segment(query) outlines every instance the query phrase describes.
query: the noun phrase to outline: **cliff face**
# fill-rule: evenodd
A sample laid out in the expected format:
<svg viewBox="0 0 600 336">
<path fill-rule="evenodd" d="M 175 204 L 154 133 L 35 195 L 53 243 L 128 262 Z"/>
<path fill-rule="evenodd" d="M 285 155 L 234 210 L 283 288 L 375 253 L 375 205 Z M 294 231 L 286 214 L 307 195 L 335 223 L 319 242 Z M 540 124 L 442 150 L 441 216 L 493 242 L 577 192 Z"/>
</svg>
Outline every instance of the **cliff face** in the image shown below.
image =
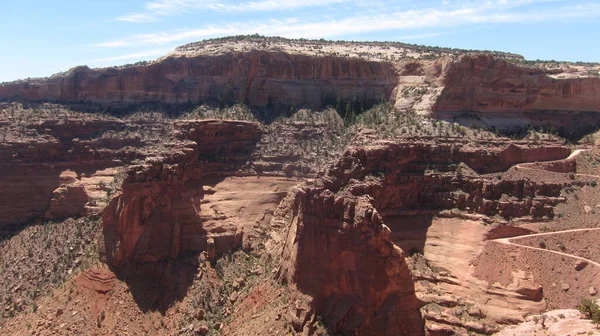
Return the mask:
<svg viewBox="0 0 600 336">
<path fill-rule="evenodd" d="M 105 138 L 101 136 L 108 130 L 120 131 L 138 127 L 134 124 L 125 127 L 124 123 L 116 119 L 88 116 L 84 118 L 62 118 L 23 120 L 7 118 L 10 122 L 0 129 L 3 133 L 3 138 L 0 142 L 0 170 L 2 174 L 0 181 L 0 211 L 3 215 L 0 219 L 0 230 L 5 226 L 21 224 L 36 218 L 54 219 L 80 215 L 97 210 L 104 194 L 102 189 L 111 183 L 116 172 L 115 168 L 127 161 L 145 157 L 143 151 L 138 151 L 129 146 L 144 147 L 144 140 L 137 138 Z"/>
<path fill-rule="evenodd" d="M 88 101 L 109 104 L 145 102 L 179 103 L 212 101 L 239 102 L 253 106 L 282 105 L 308 106 L 321 107 L 324 95 L 333 101 L 339 97 L 346 102 L 355 98 L 367 101 L 377 101 L 383 97 L 388 98 L 395 86 L 396 78 L 392 65 L 387 63 L 332 57 L 314 57 L 281 53 L 253 51 L 245 53 L 234 53 L 218 56 L 208 56 L 168 58 L 150 65 L 118 69 L 90 69 L 86 67 L 74 68 L 63 76 L 57 76 L 36 82 L 18 82 L 0 85 L 0 98 L 20 97 L 28 100 L 71 101 Z"/>
<path fill-rule="evenodd" d="M 458 172 L 455 165 L 466 161 L 474 169 L 481 172 L 503 170 L 518 162 L 533 158 L 547 160 L 563 158 L 568 155 L 568 148 L 560 146 L 543 146 L 531 148 L 499 143 L 494 149 L 470 148 L 448 144 L 410 143 L 382 141 L 375 145 L 361 148 L 350 147 L 325 177 L 294 189 L 281 204 L 272 225 L 274 238 L 270 246 L 272 253 L 280 258 L 279 277 L 307 297 L 304 308 L 292 312 L 296 330 L 301 330 L 314 315 L 322 315 L 333 331 L 347 334 L 368 332 L 375 335 L 416 335 L 424 332 L 411 274 L 404 260 L 405 252 L 422 252 L 425 236 L 433 214 L 440 214 L 441 210 L 454 208 L 491 216 L 540 218 L 553 216 L 552 207 L 563 200 L 559 197 L 562 184 L 531 181 L 525 177 L 499 181 L 493 177 L 474 174 L 467 176 Z M 429 218 L 429 222 L 415 227 L 414 216 Z"/>
<path fill-rule="evenodd" d="M 206 193 L 214 192 L 203 181 L 207 175 L 227 176 L 236 173 L 240 167 L 247 162 L 262 134 L 257 124 L 246 122 L 197 121 L 175 123 L 175 130 L 177 137 L 192 141 L 188 147 L 179 152 L 167 153 L 163 156 L 148 160 L 144 164 L 129 167 L 122 188 L 122 193 L 113 198 L 103 213 L 103 226 L 106 257 L 109 264 L 121 265 L 127 262 L 156 261 L 171 257 L 176 257 L 182 251 L 205 251 L 213 248 L 213 255 L 241 247 L 242 228 L 239 222 L 230 218 L 224 214 L 206 211 L 202 205 Z"/>
<path fill-rule="evenodd" d="M 124 68 L 90 69 L 84 66 L 75 68 L 66 73 L 45 79 L 21 81 L 0 85 L 0 99 L 20 98 L 32 101 L 94 102 L 106 106 L 126 106 L 143 102 L 178 103 L 218 102 L 225 103 L 244 103 L 251 106 L 309 106 L 320 108 L 327 104 L 335 104 L 339 97 L 344 103 L 356 99 L 367 103 L 379 101 L 382 97 L 395 102 L 398 109 L 432 115 L 439 118 L 456 120 L 504 129 L 518 127 L 537 126 L 552 127 L 565 133 L 584 130 L 597 122 L 600 109 L 600 78 L 560 78 L 572 76 L 568 72 L 552 76 L 549 71 L 518 66 L 485 54 L 455 57 L 445 56 L 433 61 L 424 60 L 414 61 L 365 60 L 358 58 L 307 55 L 282 52 L 253 50 L 246 52 L 233 51 L 217 55 L 200 54 L 172 55 L 151 64 Z"/>
<path fill-rule="evenodd" d="M 249 180 L 236 181 L 242 189 L 246 186 L 250 190 L 231 196 L 239 200 L 241 194 L 252 195 L 262 188 L 272 188 L 257 200 L 265 201 L 251 210 L 245 210 L 244 220 L 266 209 L 262 207 L 273 204 L 293 181 L 284 179 L 296 176 L 312 176 L 327 162 L 304 154 L 311 153 L 316 144 L 331 143 L 335 133 L 323 123 L 277 122 L 267 125 L 244 122 L 219 122 L 215 120 L 174 120 L 148 115 L 121 119 L 105 115 L 77 113 L 49 103 L 27 109 L 18 103 L 0 104 L 0 211 L 3 215 L 0 219 L 0 230 L 38 219 L 59 219 L 101 212 L 110 198 L 121 185 L 123 177 L 127 175 L 126 167 L 132 166 L 139 178 L 130 180 L 142 187 L 144 174 L 158 178 L 153 170 L 155 165 L 163 165 L 177 174 L 176 167 L 185 166 L 186 175 L 180 177 L 181 181 L 168 180 L 164 183 L 180 183 L 184 191 L 186 182 L 210 174 L 215 179 L 207 182 L 213 187 L 218 184 L 224 188 L 223 192 L 230 192 L 233 177 L 266 176 L 260 181 Z M 276 191 L 274 185 L 282 186 L 280 191 Z M 157 188 L 156 180 L 151 188 Z M 327 154 L 333 156 L 336 151 Z"/>
<path fill-rule="evenodd" d="M 470 113 L 484 121 L 487 125 L 502 128 L 513 126 L 547 126 L 565 130 L 584 127 L 591 122 L 598 121 L 597 113 L 600 109 L 600 78 L 572 78 L 562 79 L 552 78 L 547 72 L 537 69 L 520 67 L 501 60 L 497 60 L 488 55 L 466 56 L 449 66 L 443 81 L 444 88 L 433 107 L 434 115 L 443 118 L 459 117 L 465 113 Z"/>
<path fill-rule="evenodd" d="M 404 259 L 404 252 L 390 240 L 390 229 L 384 225 L 382 218 L 372 204 L 368 196 L 337 195 L 327 189 L 307 187 L 295 190 L 294 194 L 282 203 L 283 207 L 289 206 L 292 210 L 291 221 L 282 253 L 280 279 L 292 284 L 299 292 L 312 298 L 308 308 L 300 310 L 293 322 L 297 331 L 301 330 L 313 314 L 323 315 L 332 330 L 346 334 L 399 335 L 422 335 L 424 326 L 419 313 L 419 303 L 414 292 L 414 286 L 409 269 Z"/>
</svg>

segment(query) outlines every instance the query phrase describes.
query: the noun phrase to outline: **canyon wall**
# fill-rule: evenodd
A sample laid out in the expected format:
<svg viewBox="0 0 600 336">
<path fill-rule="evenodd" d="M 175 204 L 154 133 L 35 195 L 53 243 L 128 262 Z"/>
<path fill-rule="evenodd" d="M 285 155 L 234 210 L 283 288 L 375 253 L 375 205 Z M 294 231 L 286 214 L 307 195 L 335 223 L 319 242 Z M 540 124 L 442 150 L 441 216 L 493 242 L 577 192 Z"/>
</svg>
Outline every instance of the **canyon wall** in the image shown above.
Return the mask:
<svg viewBox="0 0 600 336">
<path fill-rule="evenodd" d="M 65 101 L 74 102 L 87 101 L 111 105 L 145 102 L 178 103 L 217 101 L 228 103 L 245 103 L 252 106 L 283 105 L 322 107 L 324 96 L 334 102 L 339 96 L 344 102 L 356 98 L 365 101 L 379 101 L 381 97 L 388 98 L 396 84 L 396 77 L 392 64 L 328 56 L 322 58 L 271 52 L 252 51 L 244 53 L 234 53 L 218 56 L 178 57 L 171 57 L 149 65 L 123 68 L 90 69 L 84 66 L 74 68 L 65 74 L 55 76 L 45 79 L 16 82 L 0 85 L 0 98 L 21 98 L 32 101 Z"/>
<path fill-rule="evenodd" d="M 362 147 L 350 147 L 323 178 L 308 182 L 294 189 L 281 204 L 272 223 L 273 233 L 269 247 L 275 257 L 280 259 L 279 279 L 288 283 L 299 293 L 306 296 L 304 308 L 292 312 L 296 330 L 302 330 L 313 315 L 322 315 L 332 331 L 348 334 L 370 331 L 376 334 L 415 335 L 424 333 L 411 273 L 404 260 L 405 253 L 422 252 L 426 234 L 433 215 L 442 211 L 456 208 L 473 213 L 492 216 L 541 218 L 553 216 L 553 206 L 564 201 L 560 196 L 561 183 L 547 183 L 521 178 L 502 180 L 479 175 L 462 175 L 455 167 L 462 162 L 469 162 L 472 168 L 481 172 L 504 169 L 517 162 L 531 158 L 546 160 L 564 158 L 569 154 L 568 148 L 560 146 L 523 147 L 499 143 L 491 149 L 471 148 L 454 144 L 412 143 L 381 141 L 372 146 Z M 429 218 L 420 227 L 414 227 L 414 216 Z M 407 232 L 422 239 L 406 239 Z"/>
<path fill-rule="evenodd" d="M 292 208 L 291 221 L 282 253 L 279 278 L 311 298 L 307 308 L 301 310 L 294 322 L 297 331 L 301 331 L 312 315 L 322 315 L 332 331 L 347 334 L 402 335 L 423 335 L 423 324 L 419 311 L 419 303 L 415 295 L 412 277 L 404 258 L 404 252 L 389 239 L 390 231 L 384 224 L 382 218 L 372 204 L 368 196 L 356 197 L 349 195 L 335 194 L 328 189 L 304 187 L 296 189 L 294 194 L 283 202 L 281 206 Z"/>
<path fill-rule="evenodd" d="M 205 186 L 204 179 L 209 175 L 224 176 L 233 175 L 247 162 L 262 134 L 257 124 L 246 122 L 199 121 L 174 123 L 176 137 L 192 141 L 188 146 L 183 148 L 178 152 L 168 152 L 159 157 L 148 160 L 142 164 L 129 167 L 122 185 L 122 191 L 112 199 L 103 214 L 104 250 L 108 263 L 112 265 L 121 265 L 131 261 L 136 262 L 158 261 L 170 257 L 177 257 L 181 251 L 203 251 L 214 249 L 212 253 L 221 253 L 241 247 L 241 236 L 242 228 L 238 222 L 221 213 L 208 211 L 202 206 L 205 193 L 210 193 L 211 189 Z"/>
<path fill-rule="evenodd" d="M 261 232 L 260 227 L 268 222 L 273 210 L 285 195 L 290 187 L 298 183 L 281 170 L 282 164 L 262 164 L 260 176 L 254 168 L 259 144 L 264 134 L 258 123 L 238 121 L 203 120 L 199 121 L 177 121 L 173 123 L 173 136 L 180 141 L 179 145 L 154 157 L 147 158 L 144 162 L 129 166 L 121 183 L 121 190 L 113 197 L 103 213 L 103 241 L 101 254 L 111 266 L 123 266 L 129 263 L 158 261 L 177 257 L 180 253 L 207 251 L 210 258 L 224 253 L 242 248 L 252 248 Z M 271 160 L 280 161 L 276 155 Z"/>
<path fill-rule="evenodd" d="M 464 56 L 449 66 L 443 80 L 443 89 L 433 108 L 434 116 L 444 119 L 462 118 L 465 122 L 505 129 L 514 127 L 539 126 L 568 132 L 577 129 L 585 129 L 589 126 L 596 125 L 599 120 L 600 104 L 600 78 L 595 77 L 585 78 L 557 78 L 540 69 L 520 67 L 502 60 L 495 59 L 489 55 Z"/>
<path fill-rule="evenodd" d="M 100 213 L 128 175 L 126 167 L 132 166 L 139 179 L 131 179 L 141 187 L 144 174 L 156 177 L 152 169 L 158 169 L 155 165 L 163 165 L 178 174 L 176 167 L 185 166 L 185 174 L 180 181 L 164 181 L 173 184 L 180 183 L 182 190 L 186 190 L 185 182 L 211 174 L 212 180 L 203 182 L 230 190 L 233 178 L 261 177 L 260 182 L 247 178 L 239 182 L 240 192 L 233 198 L 240 200 L 241 195 L 254 195 L 255 190 L 241 191 L 244 187 L 271 188 L 255 200 L 265 202 L 254 206 L 264 212 L 263 207 L 279 199 L 296 176 L 314 176 L 326 163 L 326 157 L 336 155 L 335 150 L 316 159 L 311 149 L 335 139 L 335 133 L 324 123 L 291 122 L 266 125 L 244 122 L 222 122 L 215 120 L 171 120 L 150 115 L 120 119 L 106 115 L 77 113 L 49 104 L 22 110 L 23 105 L 11 103 L 0 106 L 0 173 L 0 211 L 4 214 L 0 220 L 0 230 L 10 227 L 16 227 L 33 220 L 54 220 Z M 246 204 L 243 218 L 257 214 Z"/>
<path fill-rule="evenodd" d="M 252 106 L 306 106 L 321 108 L 328 104 L 335 105 L 337 98 L 347 103 L 355 98 L 368 104 L 376 102 L 382 98 L 394 101 L 399 109 L 432 115 L 437 118 L 502 129 L 524 128 L 528 126 L 552 128 L 570 134 L 585 131 L 597 124 L 600 108 L 600 77 L 579 78 L 566 72 L 559 74 L 535 68 L 521 67 L 503 60 L 495 59 L 489 54 L 472 54 L 455 57 L 445 56 L 436 60 L 398 61 L 381 60 L 377 61 L 331 56 L 312 56 L 279 52 L 254 50 L 246 52 L 231 52 L 219 55 L 207 55 L 169 56 L 147 65 L 118 68 L 92 69 L 82 66 L 45 79 L 24 80 L 0 85 L 0 99 L 22 99 L 30 101 L 58 101 L 76 103 L 92 102 L 107 107 L 125 107 L 145 102 L 176 104 L 210 102 L 218 102 L 222 104 L 243 103 Z"/>
<path fill-rule="evenodd" d="M 132 149 L 135 147 L 143 147 L 145 141 L 139 138 L 110 138 L 101 136 L 106 132 L 111 130 L 117 132 L 139 128 L 136 124 L 125 125 L 122 121 L 112 118 L 88 116 L 84 118 L 64 118 L 21 120 L 13 120 L 1 129 L 4 138 L 0 143 L 0 171 L 2 175 L 0 182 L 0 211 L 3 215 L 0 219 L 0 229 L 6 226 L 22 224 L 33 219 L 55 219 L 81 215 L 98 209 L 105 194 L 102 190 L 111 183 L 116 172 L 115 168 L 126 162 L 145 157 L 144 151 Z"/>
</svg>

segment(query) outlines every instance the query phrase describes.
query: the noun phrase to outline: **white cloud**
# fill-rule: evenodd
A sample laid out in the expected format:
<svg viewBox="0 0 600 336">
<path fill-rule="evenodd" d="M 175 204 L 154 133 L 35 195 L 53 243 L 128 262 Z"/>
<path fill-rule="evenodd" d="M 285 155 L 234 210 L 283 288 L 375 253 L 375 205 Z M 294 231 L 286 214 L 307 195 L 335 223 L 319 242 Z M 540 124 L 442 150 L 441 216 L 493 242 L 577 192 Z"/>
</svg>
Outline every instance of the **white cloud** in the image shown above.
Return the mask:
<svg viewBox="0 0 600 336">
<path fill-rule="evenodd" d="M 161 1 L 150 2 L 146 3 L 144 7 L 148 11 L 153 13 L 153 14 L 166 16 L 180 13 L 191 8 L 200 8 L 204 6 L 208 5 L 212 3 L 212 1 L 184 0 L 159 0 Z"/>
<path fill-rule="evenodd" d="M 104 58 L 96 59 L 85 61 L 82 63 L 91 64 L 105 63 L 117 61 L 133 60 L 137 60 L 143 58 L 151 58 L 161 56 L 165 54 L 171 50 L 159 49 L 153 49 L 155 50 L 150 50 L 117 56 Z"/>
<path fill-rule="evenodd" d="M 153 22 L 157 21 L 156 17 L 153 16 L 148 14 L 144 14 L 138 13 L 139 14 L 134 14 L 122 16 L 117 18 L 117 20 L 129 22 L 139 23 L 146 22 Z"/>
<path fill-rule="evenodd" d="M 560 0 L 511 0 L 457 1 L 446 1 L 447 6 L 433 6 L 426 8 L 390 11 L 379 14 L 363 13 L 340 19 L 332 19 L 326 14 L 309 18 L 290 18 L 282 20 L 256 21 L 240 21 L 217 26 L 211 25 L 193 29 L 136 35 L 125 39 L 94 44 L 99 47 L 132 46 L 194 41 L 200 39 L 217 36 L 258 33 L 264 35 L 275 35 L 293 38 L 331 38 L 355 34 L 388 31 L 428 29 L 436 29 L 471 24 L 494 23 L 524 23 L 600 16 L 600 4 L 556 6 L 538 6 L 542 3 L 555 2 L 564 2 Z M 197 5 L 199 1 L 185 0 L 163 0 L 148 4 L 148 9 L 159 10 L 164 14 L 171 13 L 181 7 Z M 247 2 L 236 6 L 264 6 L 268 7 L 275 3 L 270 0 Z M 404 37 L 400 36 L 396 39 L 415 39 L 436 36 L 431 34 L 411 34 Z M 286 1 L 287 6 L 301 5 L 299 0 Z M 316 4 L 316 0 L 304 0 L 307 5 Z M 330 3 L 343 0 L 322 0 L 321 3 Z M 209 6 L 217 6 L 215 2 L 210 2 Z"/>
<path fill-rule="evenodd" d="M 145 12 L 122 16 L 116 19 L 123 21 L 132 22 L 153 22 L 158 20 L 162 16 L 170 16 L 180 14 L 187 11 L 195 9 L 210 9 L 225 12 L 236 11 L 241 12 L 250 11 L 254 12 L 259 11 L 279 11 L 290 10 L 305 7 L 311 7 L 324 6 L 358 0 L 269 0 L 253 1 L 237 3 L 230 3 L 213 0 L 199 1 L 201 0 L 160 0 L 145 3 L 144 7 Z"/>
<path fill-rule="evenodd" d="M 446 35 L 446 33 L 441 32 L 437 32 L 435 33 L 427 33 L 419 34 L 407 35 L 397 36 L 394 38 L 400 41 L 413 40 L 422 39 Z"/>
<path fill-rule="evenodd" d="M 122 40 L 119 40 L 115 41 L 105 42 L 92 44 L 89 46 L 96 47 L 120 47 L 127 46 L 128 44 L 128 42 Z"/>
<path fill-rule="evenodd" d="M 286 1 L 268 0 L 264 0 L 262 1 L 253 1 L 236 4 L 229 4 L 219 3 L 209 4 L 207 7 L 218 10 L 227 11 L 264 11 L 287 10 L 295 9 L 303 7 L 313 7 L 344 3 L 350 0 L 290 0 Z"/>
</svg>

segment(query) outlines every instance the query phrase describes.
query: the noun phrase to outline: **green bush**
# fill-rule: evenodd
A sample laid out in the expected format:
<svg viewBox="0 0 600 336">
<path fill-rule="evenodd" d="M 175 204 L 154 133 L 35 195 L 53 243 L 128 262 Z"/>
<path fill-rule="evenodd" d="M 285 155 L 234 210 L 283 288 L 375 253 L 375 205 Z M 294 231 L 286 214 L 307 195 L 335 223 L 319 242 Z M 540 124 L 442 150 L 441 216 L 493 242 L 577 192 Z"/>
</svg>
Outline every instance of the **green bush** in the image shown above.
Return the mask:
<svg viewBox="0 0 600 336">
<path fill-rule="evenodd" d="M 593 300 L 589 298 L 583 298 L 577 308 L 586 318 L 591 319 L 594 324 L 600 324 L 600 306 Z"/>
</svg>

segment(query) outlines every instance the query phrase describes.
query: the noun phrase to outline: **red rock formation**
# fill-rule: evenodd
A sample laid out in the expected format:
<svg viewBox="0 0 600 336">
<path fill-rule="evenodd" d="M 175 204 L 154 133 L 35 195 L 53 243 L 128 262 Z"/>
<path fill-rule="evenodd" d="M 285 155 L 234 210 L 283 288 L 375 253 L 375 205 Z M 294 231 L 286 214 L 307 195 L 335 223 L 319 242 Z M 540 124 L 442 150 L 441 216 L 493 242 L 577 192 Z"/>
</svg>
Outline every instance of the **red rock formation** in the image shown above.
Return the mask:
<svg viewBox="0 0 600 336">
<path fill-rule="evenodd" d="M 549 76 L 544 70 L 520 67 L 502 60 L 496 60 L 490 55 L 463 56 L 459 61 L 452 63 L 444 77 L 444 89 L 436 102 L 433 111 L 436 116 L 442 118 L 460 117 L 464 113 L 469 113 L 481 119 L 490 126 L 501 128 L 516 126 L 524 127 L 528 124 L 567 130 L 586 127 L 589 122 L 597 122 L 600 109 L 600 78 L 590 78 L 556 79 Z"/>
<path fill-rule="evenodd" d="M 145 147 L 143 141 L 132 141 L 115 137 L 110 144 L 99 137 L 106 132 L 119 132 L 127 127 L 132 128 L 136 127 L 108 117 L 86 116 L 86 118 L 63 117 L 35 118 L 20 121 L 16 118 L 10 121 L 21 124 L 17 134 L 10 134 L 14 130 L 9 127 L 2 129 L 4 137 L 0 144 L 0 170 L 2 174 L 0 181 L 0 211 L 3 215 L 0 219 L 0 227 L 23 223 L 36 218 L 59 219 L 83 214 L 86 210 L 85 205 L 91 199 L 81 181 L 81 177 L 93 175 L 99 170 L 120 165 L 129 161 L 145 157 L 141 147 Z M 113 177 L 106 177 L 110 182 Z"/>
<path fill-rule="evenodd" d="M 0 98 L 22 97 L 28 100 L 73 101 L 89 101 L 103 103 L 124 103 L 147 102 L 179 103 L 211 101 L 239 102 L 257 106 L 276 105 L 306 105 L 318 107 L 322 106 L 324 95 L 349 101 L 355 97 L 366 100 L 377 101 L 383 96 L 388 98 L 395 86 L 396 78 L 392 65 L 387 63 L 332 57 L 314 57 L 281 53 L 253 51 L 245 53 L 232 53 L 220 56 L 201 56 L 193 58 L 171 57 L 150 65 L 125 68 L 90 69 L 86 66 L 74 68 L 65 74 L 42 80 L 17 82 L 0 85 Z"/>
<path fill-rule="evenodd" d="M 567 147 L 527 148 L 504 144 L 489 150 L 468 148 L 447 144 L 417 143 L 401 143 L 382 141 L 373 146 L 362 148 L 349 148 L 344 155 L 330 170 L 326 177 L 298 188 L 282 203 L 273 226 L 275 231 L 274 254 L 281 257 L 279 276 L 308 298 L 299 299 L 306 303 L 293 309 L 293 323 L 296 330 L 304 329 L 313 315 L 322 315 L 332 331 L 348 334 L 357 333 L 408 335 L 423 333 L 423 324 L 418 313 L 419 305 L 414 295 L 414 287 L 410 273 L 403 259 L 404 250 L 421 250 L 422 246 L 414 246 L 416 239 L 407 242 L 390 239 L 395 230 L 402 232 L 410 222 L 402 214 L 433 214 L 444 209 L 459 208 L 478 213 L 507 216 L 552 216 L 552 205 L 557 202 L 562 185 L 540 184 L 526 179 L 498 181 L 478 176 L 470 177 L 460 176 L 453 167 L 458 162 L 468 162 L 478 171 L 502 169 L 527 158 L 522 153 L 535 157 L 548 159 L 568 156 Z M 436 173 L 425 172 L 435 168 Z"/>
<path fill-rule="evenodd" d="M 335 103 L 336 97 L 348 102 L 354 98 L 369 102 L 377 102 L 382 97 L 399 102 L 397 107 L 428 113 L 443 119 L 466 118 L 472 122 L 502 129 L 531 125 L 549 127 L 568 133 L 585 130 L 599 121 L 600 101 L 600 78 L 553 78 L 545 70 L 521 67 L 495 58 L 488 54 L 466 55 L 453 62 L 451 57 L 443 57 L 435 61 L 419 61 L 379 62 L 328 56 L 321 57 L 270 51 L 251 51 L 247 52 L 232 52 L 219 55 L 171 56 L 150 64 L 123 68 L 90 69 L 84 66 L 45 79 L 25 80 L 0 85 L 0 99 L 20 98 L 32 101 L 67 101 L 73 103 L 94 102 L 109 106 L 125 106 L 145 102 L 178 103 L 193 103 L 209 101 L 225 103 L 244 103 L 254 106 L 285 105 L 322 107 L 326 103 Z M 441 88 L 431 90 L 424 102 L 420 99 L 403 101 L 403 93 L 432 86 Z"/>
<path fill-rule="evenodd" d="M 261 135 L 257 123 L 209 121 L 175 122 L 176 137 L 194 141 L 189 147 L 166 154 L 162 157 L 149 160 L 144 164 L 130 167 L 122 187 L 122 192 L 113 199 L 103 213 L 104 249 L 108 263 L 114 265 L 122 265 L 128 262 L 156 261 L 176 256 L 185 251 L 204 251 L 212 249 L 218 254 L 241 247 L 242 237 L 242 227 L 236 220 L 201 206 L 205 194 L 211 190 L 203 188 L 203 179 L 209 176 L 225 176 L 235 174 L 247 161 Z"/>
<path fill-rule="evenodd" d="M 45 212 L 44 217 L 50 219 L 61 219 L 80 216 L 85 213 L 85 206 L 88 202 L 89 198 L 84 186 L 77 178 L 77 174 L 72 171 L 65 171 L 60 176 L 60 187 L 53 192 L 49 207 Z"/>
<path fill-rule="evenodd" d="M 301 330 L 313 314 L 322 315 L 333 331 L 348 334 L 395 335 L 423 335 L 423 323 L 418 311 L 419 303 L 414 293 L 414 285 L 402 250 L 389 240 L 390 231 L 383 223 L 382 218 L 373 207 L 369 197 L 355 197 L 351 195 L 337 195 L 326 189 L 305 187 L 296 190 L 286 205 L 293 209 L 293 216 L 282 257 L 279 278 L 295 286 L 300 292 L 313 298 L 310 307 L 311 311 L 300 310 L 293 322 L 297 331 Z"/>
</svg>

